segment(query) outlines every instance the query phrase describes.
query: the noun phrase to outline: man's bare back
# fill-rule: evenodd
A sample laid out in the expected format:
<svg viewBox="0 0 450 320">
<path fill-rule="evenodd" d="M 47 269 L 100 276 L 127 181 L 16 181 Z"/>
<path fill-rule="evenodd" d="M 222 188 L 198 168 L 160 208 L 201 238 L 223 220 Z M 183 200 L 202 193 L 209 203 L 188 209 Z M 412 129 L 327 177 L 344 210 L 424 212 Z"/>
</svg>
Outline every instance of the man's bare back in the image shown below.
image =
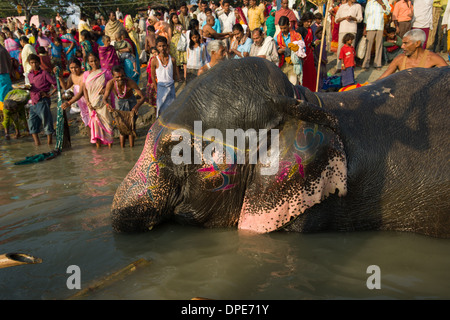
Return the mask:
<svg viewBox="0 0 450 320">
<path fill-rule="evenodd" d="M 440 55 L 435 53 L 428 50 L 418 49 L 417 53 L 410 56 L 408 56 L 404 53 L 397 56 L 390 64 L 385 72 L 381 76 L 378 80 L 386 77 L 396 72 L 397 70 L 400 71 L 407 69 L 420 67 L 425 68 L 448 66 L 446 62 Z"/>
</svg>

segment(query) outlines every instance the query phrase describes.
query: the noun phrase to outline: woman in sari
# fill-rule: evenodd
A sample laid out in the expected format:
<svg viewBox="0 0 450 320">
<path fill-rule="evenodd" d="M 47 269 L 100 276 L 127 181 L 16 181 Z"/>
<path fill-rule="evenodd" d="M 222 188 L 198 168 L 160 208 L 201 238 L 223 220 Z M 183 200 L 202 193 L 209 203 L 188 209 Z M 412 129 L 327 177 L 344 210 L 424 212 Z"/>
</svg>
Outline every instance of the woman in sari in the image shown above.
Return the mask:
<svg viewBox="0 0 450 320">
<path fill-rule="evenodd" d="M 102 143 L 110 148 L 111 148 L 113 141 L 113 118 L 107 107 L 102 101 L 105 87 L 108 81 L 112 79 L 112 75 L 109 71 L 101 69 L 99 58 L 92 53 L 90 53 L 87 58 L 88 63 L 91 67 L 91 71 L 87 71 L 83 74 L 84 82 L 84 96 L 89 109 L 90 119 L 89 124 L 91 132 L 91 143 L 95 143 L 98 149 Z M 114 95 L 112 93 L 110 99 L 112 107 L 114 109 Z"/>
<path fill-rule="evenodd" d="M 306 51 L 306 56 L 303 60 L 303 76 L 302 85 L 307 88 L 314 92 L 316 91 L 316 77 L 317 75 L 314 60 L 314 47 L 313 43 L 314 37 L 311 25 L 314 19 L 314 15 L 310 12 L 307 12 L 302 16 L 301 21 L 304 28 L 308 30 L 304 38 L 305 47 Z"/>
<path fill-rule="evenodd" d="M 235 15 L 236 17 L 235 24 L 241 24 L 244 30 L 244 33 L 247 33 L 248 23 L 247 21 L 244 13 L 240 7 L 237 7 L 235 10 Z"/>
<path fill-rule="evenodd" d="M 91 53 L 93 53 L 97 55 L 99 54 L 98 49 L 98 45 L 96 42 L 92 41 L 90 32 L 86 30 L 82 30 L 80 34 L 80 44 L 82 49 L 83 59 L 83 64 L 85 71 L 89 71 L 91 68 L 87 62 L 87 56 Z"/>
<path fill-rule="evenodd" d="M 66 60 L 69 61 L 73 58 L 75 57 L 76 51 L 78 47 L 77 43 L 73 35 L 69 32 L 67 32 L 67 28 L 63 26 L 60 27 L 60 32 L 61 36 L 60 37 L 63 47 L 65 55 Z"/>
<path fill-rule="evenodd" d="M 124 21 L 124 26 L 127 31 L 129 35 L 129 37 L 134 43 L 136 47 L 137 53 L 136 57 L 137 59 L 140 55 L 141 49 L 139 43 L 138 36 L 135 30 L 134 24 L 132 19 L 131 15 L 126 15 Z"/>
<path fill-rule="evenodd" d="M 118 33 L 125 38 L 123 39 L 128 42 L 131 46 L 132 50 L 131 54 L 132 54 L 136 57 L 137 69 L 137 74 L 134 70 L 133 62 L 131 60 L 127 59 L 124 60 L 123 65 L 126 75 L 133 80 L 138 84 L 139 84 L 140 76 L 141 72 L 140 68 L 139 57 L 137 53 L 137 48 L 133 41 L 130 38 L 127 31 L 126 30 L 122 30 Z M 128 48 L 125 48 L 120 50 L 128 50 Z"/>
<path fill-rule="evenodd" d="M 46 35 L 50 35 L 50 33 L 47 29 L 45 32 L 41 31 L 40 30 L 38 34 L 37 45 L 38 47 L 41 46 L 45 48 L 47 52 L 48 52 L 52 42 L 50 38 Z"/>
<path fill-rule="evenodd" d="M 73 88 L 74 96 L 70 100 L 62 104 L 63 110 L 72 105 L 76 102 L 80 110 L 80 115 L 83 122 L 88 127 L 90 120 L 89 109 L 86 103 L 84 96 L 84 75 L 82 71 L 82 65 L 80 61 L 76 57 L 69 62 L 69 66 L 70 74 L 66 81 L 65 81 L 61 72 L 59 80 L 63 89 L 66 90 Z"/>
<path fill-rule="evenodd" d="M 121 64 L 120 63 L 115 48 L 111 44 L 111 39 L 109 36 L 105 35 L 101 38 L 103 38 L 103 45 L 98 48 L 99 52 L 99 56 L 102 69 L 111 71 L 113 66 Z"/>
<path fill-rule="evenodd" d="M 14 40 L 13 34 L 11 31 L 7 31 L 6 34 L 6 38 L 4 42 L 5 46 L 5 48 L 8 52 L 12 58 L 16 59 L 17 61 L 21 60 L 19 58 L 21 50 L 21 47 L 19 41 Z"/>
<path fill-rule="evenodd" d="M 179 21 L 178 15 L 176 13 L 172 13 L 169 18 L 170 24 L 169 34 L 170 42 L 170 55 L 175 57 L 178 67 L 183 67 L 186 63 L 186 57 L 185 52 L 178 51 L 177 48 L 178 43 L 184 30 L 182 25 Z"/>
</svg>

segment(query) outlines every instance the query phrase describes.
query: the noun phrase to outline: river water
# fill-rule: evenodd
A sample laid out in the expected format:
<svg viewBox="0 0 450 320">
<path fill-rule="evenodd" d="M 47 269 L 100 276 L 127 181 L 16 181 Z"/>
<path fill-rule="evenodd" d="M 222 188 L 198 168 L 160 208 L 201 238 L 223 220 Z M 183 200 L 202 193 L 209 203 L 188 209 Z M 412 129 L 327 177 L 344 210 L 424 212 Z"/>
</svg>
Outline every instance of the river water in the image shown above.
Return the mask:
<svg viewBox="0 0 450 320">
<path fill-rule="evenodd" d="M 29 137 L 10 142 L 0 141 L 0 253 L 21 252 L 43 259 L 42 263 L 0 269 L 0 299 L 67 299 L 81 290 L 67 287 L 68 279 L 73 275 L 68 266 L 78 266 L 82 290 L 142 258 L 151 262 L 117 281 L 84 297 L 84 299 L 128 299 L 187 300 L 197 297 L 246 300 L 265 299 L 301 300 L 306 299 L 450 299 L 450 240 L 438 239 L 407 233 L 379 232 L 300 234 L 276 233 L 260 235 L 243 233 L 233 229 L 205 229 L 168 224 L 143 234 L 116 234 L 112 231 L 109 213 L 115 190 L 139 157 L 146 137 L 140 136 L 134 149 L 119 147 L 117 141 L 111 150 L 105 147 L 98 150 L 90 144 L 87 137 L 72 138 L 73 148 L 55 159 L 31 165 L 18 166 L 13 163 L 30 155 L 49 151 L 48 146 L 34 147 Z M 380 289 L 369 289 L 367 284 L 380 284 Z M 378 266 L 374 272 L 369 266 Z"/>
</svg>

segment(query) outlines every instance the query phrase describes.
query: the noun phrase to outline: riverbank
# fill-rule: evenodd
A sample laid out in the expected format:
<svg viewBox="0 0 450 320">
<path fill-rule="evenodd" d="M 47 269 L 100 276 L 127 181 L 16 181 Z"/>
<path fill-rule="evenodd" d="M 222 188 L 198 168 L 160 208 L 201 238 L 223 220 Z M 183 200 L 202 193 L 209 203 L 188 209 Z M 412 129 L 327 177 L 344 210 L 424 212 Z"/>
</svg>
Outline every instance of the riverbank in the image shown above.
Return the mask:
<svg viewBox="0 0 450 320">
<path fill-rule="evenodd" d="M 138 137 L 145 136 L 149 128 L 155 120 L 156 116 L 156 106 L 152 106 L 147 103 L 144 103 L 139 110 L 138 117 L 136 123 L 136 131 Z M 89 137 L 90 135 L 89 127 L 86 127 L 82 121 L 78 113 L 71 113 L 69 108 L 67 109 L 67 113 L 71 137 Z M 355 79 L 356 83 L 363 84 L 367 82 L 371 83 L 375 81 L 384 73 L 388 66 L 389 65 L 385 65 L 379 70 L 372 67 L 367 70 L 365 70 L 360 67 L 355 67 Z M 335 74 L 336 70 L 336 53 L 328 53 L 328 57 L 327 72 L 330 74 Z M 147 82 L 146 65 L 141 65 L 141 77 L 139 86 L 144 93 L 145 93 Z M 57 98 L 55 94 L 52 98 L 52 105 L 51 110 L 55 121 L 56 119 L 56 114 Z M 175 82 L 176 95 L 178 96 L 185 86 L 185 82 Z M 119 132 L 115 128 L 114 133 L 115 138 L 119 138 Z M 448 60 L 448 54 L 440 54 L 447 62 Z M 19 139 L 28 139 L 32 141 L 31 136 L 26 136 Z M 0 141 L 5 139 L 4 135 L 2 135 Z M 19 86 L 21 82 L 14 84 Z"/>
</svg>

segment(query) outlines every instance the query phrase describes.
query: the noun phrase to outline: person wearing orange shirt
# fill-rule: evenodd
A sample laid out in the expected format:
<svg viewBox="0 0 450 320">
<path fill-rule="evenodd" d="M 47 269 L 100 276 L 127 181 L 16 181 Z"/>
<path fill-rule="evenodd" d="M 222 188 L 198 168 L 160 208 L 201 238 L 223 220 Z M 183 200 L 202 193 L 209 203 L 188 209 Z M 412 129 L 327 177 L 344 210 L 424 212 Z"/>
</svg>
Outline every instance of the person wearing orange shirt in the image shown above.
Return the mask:
<svg viewBox="0 0 450 320">
<path fill-rule="evenodd" d="M 411 28 L 411 22 L 414 15 L 413 6 L 411 0 L 400 0 L 394 4 L 394 8 L 392 14 L 392 19 L 395 25 L 396 29 L 396 33 L 402 38 L 406 32 L 408 32 Z"/>
</svg>

